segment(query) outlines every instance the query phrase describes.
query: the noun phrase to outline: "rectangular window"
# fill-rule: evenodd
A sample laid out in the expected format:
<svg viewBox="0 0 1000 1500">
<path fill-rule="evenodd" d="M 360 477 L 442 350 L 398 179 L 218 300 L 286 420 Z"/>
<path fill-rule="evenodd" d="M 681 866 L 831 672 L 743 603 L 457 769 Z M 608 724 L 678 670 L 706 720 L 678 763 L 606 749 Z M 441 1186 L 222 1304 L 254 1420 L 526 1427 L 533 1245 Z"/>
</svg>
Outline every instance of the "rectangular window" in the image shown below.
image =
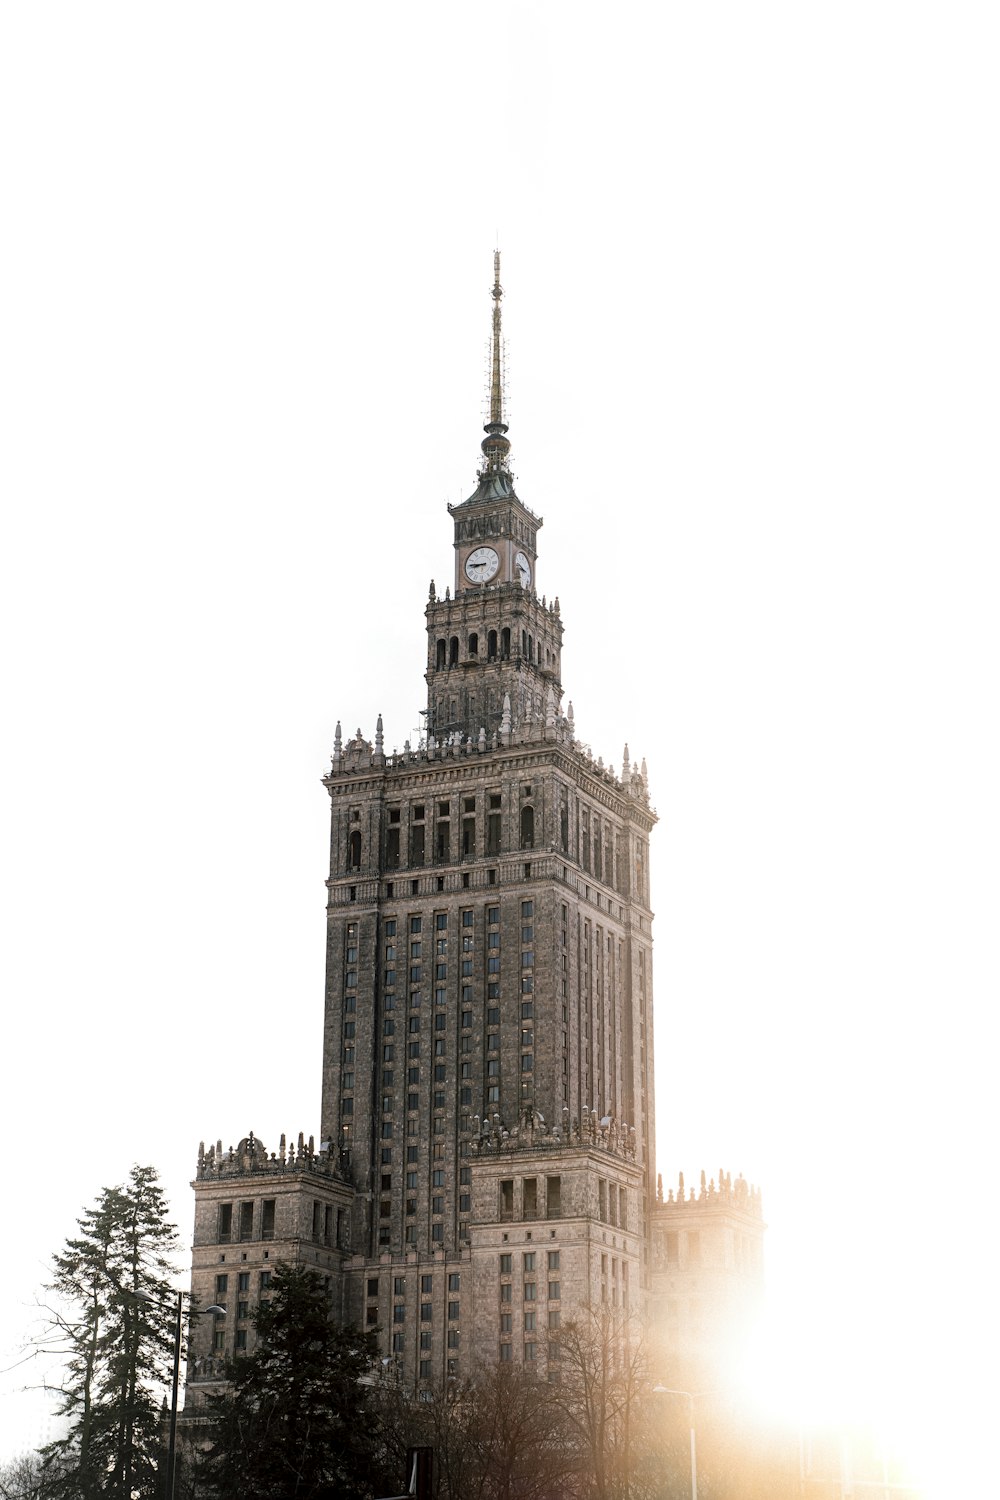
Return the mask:
<svg viewBox="0 0 1000 1500">
<path fill-rule="evenodd" d="M 226 1243 L 230 1241 L 232 1236 L 232 1229 L 233 1207 L 232 1203 L 221 1203 L 219 1207 L 218 1239 L 220 1243 Z"/>
<path fill-rule="evenodd" d="M 216 1275 L 216 1297 L 220 1299 L 225 1296 L 228 1290 L 228 1274 Z"/>
<path fill-rule="evenodd" d="M 500 1275 L 510 1275 L 512 1271 L 512 1257 L 511 1253 L 502 1253 L 499 1258 L 500 1270 Z"/>
<path fill-rule="evenodd" d="M 449 1273 L 448 1282 L 448 1288 L 449 1292 L 458 1292 L 460 1289 L 460 1273 Z"/>
<path fill-rule="evenodd" d="M 525 1281 L 523 1289 L 524 1301 L 534 1301 L 536 1296 L 536 1283 L 533 1281 Z"/>
<path fill-rule="evenodd" d="M 548 1284 L 548 1297 L 550 1301 L 560 1300 L 561 1292 L 560 1281 L 550 1280 Z"/>
<path fill-rule="evenodd" d="M 249 1292 L 250 1286 L 250 1272 L 241 1272 L 238 1276 L 238 1292 L 245 1293 Z"/>
</svg>

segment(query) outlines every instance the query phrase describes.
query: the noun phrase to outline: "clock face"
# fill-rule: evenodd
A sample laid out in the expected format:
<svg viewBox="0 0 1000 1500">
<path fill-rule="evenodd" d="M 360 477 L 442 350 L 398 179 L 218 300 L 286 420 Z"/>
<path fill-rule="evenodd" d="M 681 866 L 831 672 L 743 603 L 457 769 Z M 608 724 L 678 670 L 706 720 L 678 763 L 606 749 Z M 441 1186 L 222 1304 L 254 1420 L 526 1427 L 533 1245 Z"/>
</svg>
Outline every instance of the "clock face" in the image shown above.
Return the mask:
<svg viewBox="0 0 1000 1500">
<path fill-rule="evenodd" d="M 498 571 L 500 562 L 499 555 L 493 548 L 486 546 L 480 546 L 470 553 L 465 562 L 465 572 L 468 579 L 475 583 L 483 583 L 489 581 Z"/>
<path fill-rule="evenodd" d="M 523 589 L 530 587 L 532 575 L 530 563 L 524 552 L 518 551 L 513 562 Z"/>
</svg>

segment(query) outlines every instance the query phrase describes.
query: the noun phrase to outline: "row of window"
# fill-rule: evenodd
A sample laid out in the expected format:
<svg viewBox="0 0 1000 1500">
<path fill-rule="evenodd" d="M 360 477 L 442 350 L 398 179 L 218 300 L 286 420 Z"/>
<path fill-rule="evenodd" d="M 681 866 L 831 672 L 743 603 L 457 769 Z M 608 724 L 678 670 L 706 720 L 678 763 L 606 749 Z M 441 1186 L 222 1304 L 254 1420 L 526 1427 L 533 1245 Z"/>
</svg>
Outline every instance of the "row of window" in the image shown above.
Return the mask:
<svg viewBox="0 0 1000 1500">
<path fill-rule="evenodd" d="M 218 1243 L 247 1242 L 256 1239 L 271 1241 L 275 1238 L 275 1221 L 276 1199 L 266 1199 L 261 1201 L 225 1202 L 218 1205 L 217 1233 Z M 336 1205 L 313 1200 L 311 1216 L 311 1235 L 314 1242 L 332 1246 L 340 1244 L 344 1225 L 344 1211 Z"/>
<path fill-rule="evenodd" d="M 501 798 L 499 794 L 488 794 L 483 844 L 478 837 L 476 798 L 464 798 L 458 827 L 460 835 L 459 850 L 453 847 L 451 805 L 448 801 L 439 802 L 433 821 L 427 818 L 425 804 L 414 805 L 410 811 L 408 839 L 404 842 L 399 808 L 390 809 L 389 822 L 384 834 L 382 867 L 388 871 L 399 869 L 403 863 L 411 867 L 423 867 L 428 861 L 428 853 L 435 863 L 450 862 L 458 853 L 463 859 L 497 855 L 503 850 Z M 523 850 L 533 849 L 535 841 L 535 813 L 532 803 L 526 803 L 519 809 L 518 846 Z M 351 827 L 347 842 L 347 870 L 361 870 L 364 841 L 360 827 Z M 360 813 L 353 811 L 351 817 L 356 820 Z M 429 828 L 433 837 L 428 839 Z"/>
<path fill-rule="evenodd" d="M 487 630 L 485 634 L 485 657 L 487 661 L 506 660 L 511 656 L 512 636 L 510 626 Z M 520 635 L 521 656 L 528 661 L 547 666 L 555 666 L 558 654 L 538 640 L 537 645 L 532 633 L 522 629 Z M 457 635 L 437 638 L 434 653 L 434 666 L 438 671 L 459 665 L 460 640 Z M 479 631 L 471 631 L 466 638 L 466 660 L 481 660 Z M 513 639 L 516 646 L 517 640 L 516 634 Z"/>
<path fill-rule="evenodd" d="M 524 1333 L 535 1332 L 538 1326 L 536 1312 L 526 1308 L 522 1314 L 521 1322 Z M 508 1312 L 501 1312 L 499 1320 L 499 1329 L 501 1336 L 513 1332 L 513 1314 Z M 551 1330 L 555 1330 L 561 1327 L 561 1311 L 557 1308 L 550 1308 L 547 1312 L 547 1327 Z"/>
</svg>

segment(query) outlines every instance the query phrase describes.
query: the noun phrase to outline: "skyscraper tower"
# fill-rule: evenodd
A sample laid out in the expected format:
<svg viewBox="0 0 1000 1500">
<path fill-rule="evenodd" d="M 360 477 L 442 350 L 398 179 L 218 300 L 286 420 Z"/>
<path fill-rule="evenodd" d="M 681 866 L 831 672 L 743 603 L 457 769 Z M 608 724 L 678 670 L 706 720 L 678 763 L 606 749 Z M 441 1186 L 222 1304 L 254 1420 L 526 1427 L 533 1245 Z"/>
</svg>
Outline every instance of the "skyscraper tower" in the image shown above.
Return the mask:
<svg viewBox="0 0 1000 1500">
<path fill-rule="evenodd" d="M 503 402 L 499 252 L 494 258 L 490 407 L 475 490 L 454 508 L 454 584 L 427 600 L 427 730 L 419 747 L 386 754 L 381 716 L 373 740 L 337 733 L 327 785 L 332 804 L 320 1155 L 352 1193 L 336 1256 L 344 1317 L 380 1329 L 385 1353 L 418 1388 L 459 1377 L 483 1358 L 542 1366 L 558 1357 L 558 1328 L 587 1302 L 639 1308 L 649 1286 L 650 1217 L 655 1182 L 652 988 L 648 842 L 654 822 L 645 773 L 625 758 L 620 777 L 595 760 L 575 736 L 572 706 L 563 707 L 561 607 L 537 592 L 539 518 L 515 492 Z"/>
</svg>

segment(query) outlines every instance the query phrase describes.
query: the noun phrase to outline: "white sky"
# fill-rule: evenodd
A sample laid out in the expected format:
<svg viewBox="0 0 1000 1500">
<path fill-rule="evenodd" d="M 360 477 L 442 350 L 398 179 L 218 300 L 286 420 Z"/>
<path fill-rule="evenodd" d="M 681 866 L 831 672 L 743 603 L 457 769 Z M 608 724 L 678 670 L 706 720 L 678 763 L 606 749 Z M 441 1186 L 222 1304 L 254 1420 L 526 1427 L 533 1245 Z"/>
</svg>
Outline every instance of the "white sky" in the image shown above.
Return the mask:
<svg viewBox="0 0 1000 1500">
<path fill-rule="evenodd" d="M 492 248 L 502 247 L 513 457 L 520 496 L 544 517 L 537 587 L 562 601 L 565 683 L 580 733 L 606 761 L 645 755 L 660 822 L 654 845 L 659 1168 L 742 1172 L 764 1189 L 773 1348 L 800 1390 L 820 1371 L 838 1400 L 901 1403 L 914 1426 L 974 1428 L 991 1374 L 998 804 L 996 420 L 998 390 L 997 19 L 987 4 L 485 5 L 22 4 L 0 15 L 2 552 L 4 1142 L 7 1150 L 2 1364 L 14 1363 L 33 1291 L 81 1208 L 138 1160 L 159 1167 L 186 1238 L 197 1140 L 318 1130 L 328 802 L 321 785 L 337 717 L 400 746 L 420 721 L 427 584 L 452 578 L 450 502 L 472 491 L 481 429 Z M 34 1440 L 24 1366 L 0 1378 L 0 1452 Z"/>
</svg>

